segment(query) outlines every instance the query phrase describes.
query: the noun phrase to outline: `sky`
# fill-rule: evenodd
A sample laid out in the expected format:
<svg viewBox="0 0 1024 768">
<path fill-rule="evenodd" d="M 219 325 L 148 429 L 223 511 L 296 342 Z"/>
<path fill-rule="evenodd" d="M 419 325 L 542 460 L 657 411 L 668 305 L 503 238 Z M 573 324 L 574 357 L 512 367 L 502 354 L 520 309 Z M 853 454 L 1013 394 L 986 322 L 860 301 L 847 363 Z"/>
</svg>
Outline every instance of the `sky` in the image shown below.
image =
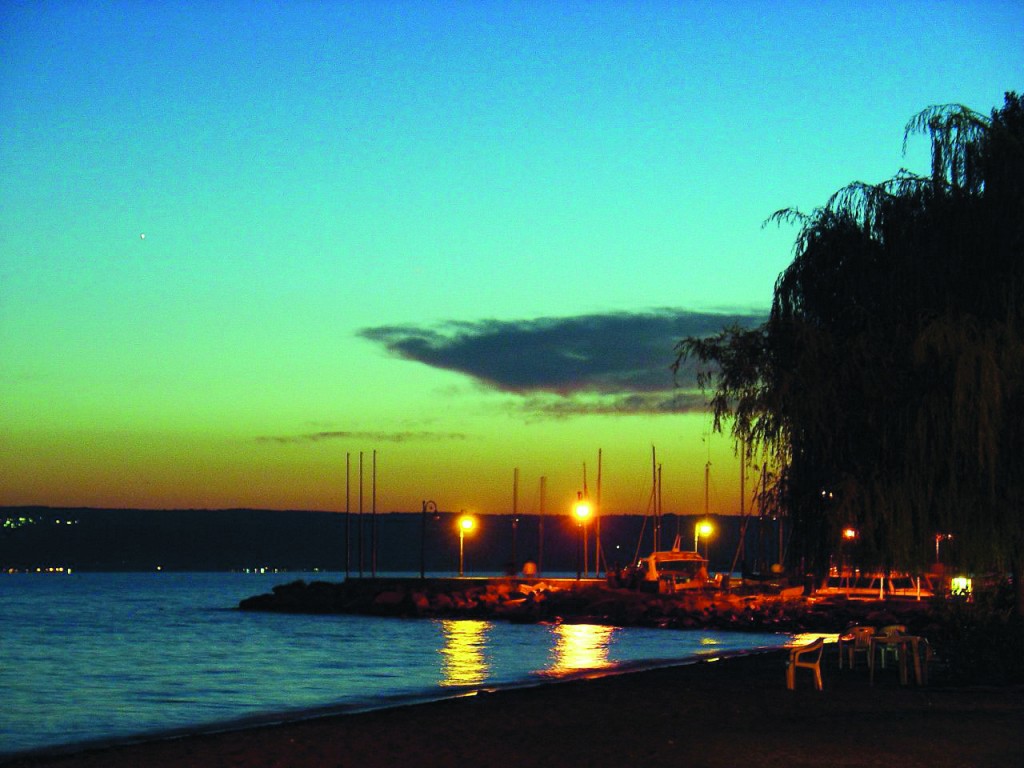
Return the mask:
<svg viewBox="0 0 1024 768">
<path fill-rule="evenodd" d="M 511 512 L 518 469 L 517 512 L 539 512 L 541 477 L 547 477 L 545 512 L 567 511 L 583 484 L 596 496 L 600 460 L 602 512 L 645 513 L 652 488 L 652 448 L 661 467 L 663 511 L 695 515 L 707 507 L 713 514 L 739 511 L 739 469 L 731 438 L 715 434 L 689 370 L 673 377 L 674 344 L 685 336 L 761 322 L 770 306 L 774 281 L 792 260 L 795 229 L 763 224 L 779 208 L 812 210 L 849 182 L 882 182 L 902 168 L 927 171 L 926 139 L 902 140 L 908 119 L 931 104 L 961 103 L 987 114 L 1009 90 L 1024 90 L 1024 5 L 1019 2 L 236 2 L 2 2 L 0 7 L 0 504 L 145 508 L 358 509 L 390 511 L 418 511 L 424 499 L 450 511 Z"/>
</svg>

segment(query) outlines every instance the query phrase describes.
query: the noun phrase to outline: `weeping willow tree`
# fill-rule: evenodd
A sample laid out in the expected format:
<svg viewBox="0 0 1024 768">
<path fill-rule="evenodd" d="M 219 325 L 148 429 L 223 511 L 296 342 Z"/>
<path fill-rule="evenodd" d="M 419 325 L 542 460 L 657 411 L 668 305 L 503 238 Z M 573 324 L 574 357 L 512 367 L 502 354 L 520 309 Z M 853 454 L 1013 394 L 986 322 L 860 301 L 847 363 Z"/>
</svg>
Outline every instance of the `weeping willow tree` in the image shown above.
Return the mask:
<svg viewBox="0 0 1024 768">
<path fill-rule="evenodd" d="M 861 562 L 882 567 L 924 567 L 934 552 L 936 534 L 951 534 L 961 565 L 975 570 L 1013 573 L 1018 614 L 1024 615 L 1024 99 L 1008 92 L 1004 105 L 987 117 L 959 105 L 928 108 L 910 121 L 905 136 L 926 133 L 931 143 L 931 173 L 924 177 L 904 171 L 882 184 L 851 184 L 810 214 L 784 209 L 771 220 L 799 224 L 794 260 L 777 281 L 769 320 L 757 329 L 730 328 L 713 337 L 684 339 L 677 348 L 677 367 L 690 357 L 700 362 L 698 385 L 710 392 L 716 430 L 728 423 L 735 438 L 755 447 L 777 468 L 765 500 L 785 510 L 794 525 L 791 555 L 813 571 L 823 571 L 845 525 L 859 530 Z"/>
</svg>

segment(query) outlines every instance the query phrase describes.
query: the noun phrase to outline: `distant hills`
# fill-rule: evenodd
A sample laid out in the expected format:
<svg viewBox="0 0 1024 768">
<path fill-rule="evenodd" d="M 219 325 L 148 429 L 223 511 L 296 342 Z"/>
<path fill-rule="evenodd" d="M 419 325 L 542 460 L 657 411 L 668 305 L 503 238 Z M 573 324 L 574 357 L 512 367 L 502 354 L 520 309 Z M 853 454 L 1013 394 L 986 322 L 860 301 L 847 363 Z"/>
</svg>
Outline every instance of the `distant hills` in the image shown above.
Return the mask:
<svg viewBox="0 0 1024 768">
<path fill-rule="evenodd" d="M 372 514 L 254 510 L 120 510 L 85 508 L 0 507 L 0 571 L 62 568 L 83 571 L 216 571 L 256 569 L 345 571 L 369 572 L 419 571 L 422 558 L 428 573 L 457 573 L 459 545 L 455 514 L 427 515 L 398 512 Z M 465 537 L 466 571 L 503 572 L 514 557 L 518 564 L 541 557 L 544 571 L 576 571 L 579 528 L 566 516 L 520 515 L 514 531 L 511 515 L 483 515 L 477 529 Z M 626 565 L 638 550 L 645 555 L 652 547 L 652 521 L 638 515 L 609 515 L 601 518 L 602 547 L 610 564 Z M 739 537 L 739 517 L 711 516 L 716 532 L 709 542 L 712 570 L 724 570 L 731 564 Z M 692 548 L 693 526 L 697 518 L 666 515 L 662 521 L 662 546 L 670 546 L 678 525 L 682 549 Z M 747 555 L 752 564 L 758 543 L 755 520 L 747 537 Z M 589 567 L 593 572 L 594 524 L 587 529 Z M 767 532 L 760 545 L 772 549 L 773 532 Z"/>
</svg>

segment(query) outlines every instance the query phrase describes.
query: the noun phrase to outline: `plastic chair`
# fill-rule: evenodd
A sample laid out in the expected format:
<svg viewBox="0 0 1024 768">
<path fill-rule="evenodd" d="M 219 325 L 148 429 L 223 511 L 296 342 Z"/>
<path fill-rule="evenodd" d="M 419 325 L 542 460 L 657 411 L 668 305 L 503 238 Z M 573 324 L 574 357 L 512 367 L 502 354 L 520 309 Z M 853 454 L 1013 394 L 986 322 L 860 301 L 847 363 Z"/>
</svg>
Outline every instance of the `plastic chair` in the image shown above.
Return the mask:
<svg viewBox="0 0 1024 768">
<path fill-rule="evenodd" d="M 820 692 L 823 688 L 820 664 L 824 646 L 824 640 L 820 638 L 811 643 L 791 649 L 786 671 L 787 689 L 795 690 L 795 672 L 798 667 L 813 670 L 816 688 Z"/>
<path fill-rule="evenodd" d="M 881 667 L 885 670 L 887 657 L 891 656 L 894 661 L 899 661 L 899 652 L 897 646 L 891 646 L 883 645 L 880 652 L 881 660 Z M 897 636 L 906 634 L 908 628 L 904 625 L 890 625 L 882 627 L 879 635 L 887 637 Z"/>
<path fill-rule="evenodd" d="M 876 633 L 876 628 L 872 626 L 852 626 L 844 635 L 839 638 L 839 668 L 843 669 L 843 653 L 846 652 L 850 669 L 856 669 L 856 654 L 861 653 L 866 659 L 870 651 L 870 640 Z"/>
</svg>

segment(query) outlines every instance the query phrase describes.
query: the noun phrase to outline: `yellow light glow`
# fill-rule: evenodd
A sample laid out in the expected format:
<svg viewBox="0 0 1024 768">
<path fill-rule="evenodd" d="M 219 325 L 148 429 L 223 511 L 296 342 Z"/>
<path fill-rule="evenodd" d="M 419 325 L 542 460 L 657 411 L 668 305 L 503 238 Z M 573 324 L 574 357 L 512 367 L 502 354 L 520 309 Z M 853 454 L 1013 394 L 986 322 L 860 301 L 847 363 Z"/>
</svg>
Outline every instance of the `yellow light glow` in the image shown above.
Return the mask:
<svg viewBox="0 0 1024 768">
<path fill-rule="evenodd" d="M 591 514 L 591 509 L 589 504 L 584 501 L 579 501 L 574 508 L 574 513 L 580 522 L 587 520 Z"/>
<path fill-rule="evenodd" d="M 698 531 L 699 535 L 705 537 L 710 536 L 714 532 L 714 528 L 711 523 L 705 521 L 698 524 Z"/>
<path fill-rule="evenodd" d="M 970 595 L 972 592 L 972 579 L 965 577 L 955 577 L 951 579 L 951 593 L 959 595 Z"/>
<path fill-rule="evenodd" d="M 855 528 L 849 527 L 843 528 L 842 534 L 843 538 L 848 540 L 856 538 L 858 534 Z"/>
<path fill-rule="evenodd" d="M 585 670 L 594 670 L 610 666 L 609 650 L 614 630 L 610 627 L 601 625 L 575 624 L 560 624 L 553 628 L 556 642 L 554 647 L 552 664 L 547 670 L 549 674 L 561 676 Z"/>
<path fill-rule="evenodd" d="M 791 648 L 808 644 L 821 638 L 826 644 L 837 643 L 839 637 L 838 633 L 830 633 L 809 632 L 805 633 L 795 633 L 785 646 Z"/>
<path fill-rule="evenodd" d="M 462 531 L 469 532 L 473 530 L 476 525 L 476 521 L 474 517 L 468 515 L 464 515 L 459 520 L 459 526 Z"/>
<path fill-rule="evenodd" d="M 487 634 L 491 626 L 489 622 L 477 620 L 442 620 L 441 625 L 444 636 L 444 644 L 440 651 L 442 655 L 442 677 L 440 684 L 446 687 L 479 685 L 485 681 L 488 673 L 488 665 L 486 660 Z"/>
</svg>

